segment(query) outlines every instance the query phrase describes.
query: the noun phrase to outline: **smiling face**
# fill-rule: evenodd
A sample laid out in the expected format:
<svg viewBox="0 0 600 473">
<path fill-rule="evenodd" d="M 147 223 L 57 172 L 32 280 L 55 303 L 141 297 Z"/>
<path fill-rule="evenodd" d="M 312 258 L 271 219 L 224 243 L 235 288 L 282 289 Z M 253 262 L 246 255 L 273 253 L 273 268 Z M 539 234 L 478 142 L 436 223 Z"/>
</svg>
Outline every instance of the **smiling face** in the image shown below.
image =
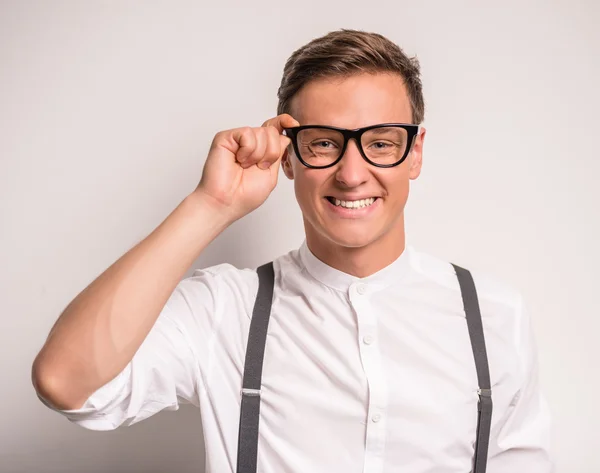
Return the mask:
<svg viewBox="0 0 600 473">
<path fill-rule="evenodd" d="M 287 177 L 294 180 L 296 197 L 303 214 L 307 243 L 312 252 L 323 261 L 327 254 L 345 255 L 359 249 L 368 250 L 370 257 L 381 261 L 385 265 L 386 255 L 395 259 L 404 248 L 404 209 L 409 193 L 409 181 L 418 177 L 421 169 L 422 149 L 425 130 L 421 129 L 408 156 L 400 165 L 389 168 L 379 168 L 368 163 L 362 157 L 354 139 L 349 142 L 343 157 L 335 166 L 323 169 L 309 169 L 297 159 L 291 145 L 281 164 Z M 291 114 L 302 125 L 325 125 L 351 129 L 384 123 L 412 123 L 412 109 L 402 78 L 396 74 L 368 74 L 364 73 L 344 78 L 319 79 L 308 82 L 291 101 Z"/>
</svg>

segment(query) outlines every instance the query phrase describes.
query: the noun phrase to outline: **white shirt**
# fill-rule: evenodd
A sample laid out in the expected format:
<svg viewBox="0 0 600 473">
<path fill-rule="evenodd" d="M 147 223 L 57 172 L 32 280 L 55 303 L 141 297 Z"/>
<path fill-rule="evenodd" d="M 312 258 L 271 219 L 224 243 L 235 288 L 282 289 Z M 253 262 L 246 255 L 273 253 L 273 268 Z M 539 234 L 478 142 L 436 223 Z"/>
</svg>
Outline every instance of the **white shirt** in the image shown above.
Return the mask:
<svg viewBox="0 0 600 473">
<path fill-rule="evenodd" d="M 450 264 L 408 246 L 394 263 L 370 276 L 362 279 L 340 272 L 317 259 L 304 243 L 300 248 L 276 259 L 274 296 L 264 361 L 257 471 L 266 473 L 465 473 L 471 471 L 477 420 L 477 378 L 458 280 Z M 190 402 L 200 408 L 205 440 L 207 473 L 234 473 L 236 466 L 240 396 L 248 330 L 258 286 L 257 272 L 224 264 L 201 270 L 179 283 L 145 341 L 123 372 L 91 396 L 81 410 L 59 411 L 73 422 L 91 430 L 108 430 L 135 423 L 163 410 L 176 410 L 181 402 Z M 494 405 L 487 473 L 546 473 L 553 471 L 549 455 L 549 413 L 539 388 L 536 352 L 529 319 L 519 291 L 476 271 L 472 271 L 479 298 L 489 360 Z"/>
</svg>

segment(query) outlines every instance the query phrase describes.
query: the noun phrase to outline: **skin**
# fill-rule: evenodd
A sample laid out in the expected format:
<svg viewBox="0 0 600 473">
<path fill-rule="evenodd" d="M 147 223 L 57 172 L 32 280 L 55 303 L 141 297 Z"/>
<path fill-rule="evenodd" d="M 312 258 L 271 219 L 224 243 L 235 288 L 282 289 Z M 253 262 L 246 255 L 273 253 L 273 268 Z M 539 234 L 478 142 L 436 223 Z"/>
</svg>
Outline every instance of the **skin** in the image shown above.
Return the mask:
<svg viewBox="0 0 600 473">
<path fill-rule="evenodd" d="M 151 329 L 177 284 L 205 248 L 227 227 L 262 204 L 277 184 L 280 160 L 291 140 L 282 134 L 283 128 L 299 125 L 290 115 L 280 115 L 266 121 L 262 127 L 245 127 L 221 131 L 215 135 L 208 154 L 200 183 L 153 232 L 117 260 L 71 301 L 52 328 L 32 367 L 32 382 L 37 392 L 51 404 L 59 409 L 79 409 L 90 395 L 122 371 L 132 358 Z"/>
<path fill-rule="evenodd" d="M 315 256 L 330 266 L 358 277 L 366 277 L 389 265 L 401 255 L 405 248 L 404 210 L 409 194 L 410 180 L 417 179 L 421 172 L 423 144 L 426 131 L 421 128 L 411 151 L 403 163 L 393 168 L 378 168 L 369 164 L 362 157 L 354 140 L 350 141 L 341 161 L 333 167 L 325 169 L 311 169 L 306 167 L 295 157 L 293 148 L 289 146 L 282 158 L 282 167 L 286 176 L 294 182 L 295 194 L 303 215 L 307 245 Z M 403 80 L 399 75 L 380 73 L 355 75 L 347 78 L 320 79 L 308 82 L 291 101 L 292 116 L 302 125 L 327 125 L 352 129 L 382 123 L 412 123 L 412 110 Z M 357 218 L 338 215 L 330 210 L 325 196 L 333 196 L 346 201 L 377 196 L 379 201 L 370 214 Z"/>
<path fill-rule="evenodd" d="M 210 148 L 199 184 L 153 232 L 117 260 L 71 301 L 56 322 L 32 367 L 32 381 L 38 393 L 54 406 L 64 409 L 79 409 L 91 394 L 121 372 L 137 351 L 182 277 L 208 245 L 232 223 L 262 205 L 277 184 L 279 164 L 294 183 L 298 201 L 303 213 L 308 247 L 317 257 L 334 268 L 361 277 L 368 276 L 394 261 L 404 250 L 404 207 L 407 201 L 410 179 L 416 179 L 420 172 L 424 129 L 417 139 L 410 155 L 400 166 L 387 169 L 373 167 L 362 159 L 354 142 L 350 142 L 344 157 L 335 167 L 319 170 L 305 168 L 290 152 L 290 138 L 281 134 L 284 128 L 307 124 L 320 124 L 354 128 L 386 122 L 411 122 L 411 109 L 402 80 L 398 75 L 379 74 L 354 76 L 344 79 L 312 81 L 299 92 L 291 103 L 299 121 L 289 114 L 283 114 L 268 120 L 260 127 L 245 127 L 221 131 L 216 134 Z M 329 195 L 348 200 L 379 196 L 377 207 L 363 217 L 343 217 L 328 211 L 325 198 Z"/>
</svg>

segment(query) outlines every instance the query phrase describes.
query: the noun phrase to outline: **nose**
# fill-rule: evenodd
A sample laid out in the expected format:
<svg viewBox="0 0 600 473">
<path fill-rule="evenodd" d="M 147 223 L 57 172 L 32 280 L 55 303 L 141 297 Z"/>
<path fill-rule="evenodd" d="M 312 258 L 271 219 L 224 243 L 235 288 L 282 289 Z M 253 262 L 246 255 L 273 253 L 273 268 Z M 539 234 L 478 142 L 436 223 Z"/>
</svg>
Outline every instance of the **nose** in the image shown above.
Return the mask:
<svg viewBox="0 0 600 473">
<path fill-rule="evenodd" d="M 336 181 L 346 187 L 350 188 L 357 187 L 367 181 L 369 176 L 368 164 L 363 158 L 354 139 L 348 142 L 346 149 L 342 158 L 337 165 L 337 169 L 335 175 Z"/>
</svg>

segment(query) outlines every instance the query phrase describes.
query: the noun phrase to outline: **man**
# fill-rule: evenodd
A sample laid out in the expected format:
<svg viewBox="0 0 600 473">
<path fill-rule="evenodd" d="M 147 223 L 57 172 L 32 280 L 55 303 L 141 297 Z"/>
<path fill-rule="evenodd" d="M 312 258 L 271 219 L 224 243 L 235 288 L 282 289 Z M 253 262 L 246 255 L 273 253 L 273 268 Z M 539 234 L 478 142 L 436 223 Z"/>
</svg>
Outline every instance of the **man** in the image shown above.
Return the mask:
<svg viewBox="0 0 600 473">
<path fill-rule="evenodd" d="M 490 386 L 483 386 L 478 375 L 482 360 L 467 327 L 464 295 L 454 266 L 407 245 L 403 218 L 411 181 L 420 175 L 425 129 L 421 126 L 424 110 L 418 62 L 381 35 L 343 29 L 314 40 L 294 53 L 286 63 L 279 93 L 278 115 L 256 128 L 238 128 L 215 135 L 199 185 L 152 234 L 113 264 L 72 301 L 56 323 L 33 365 L 33 382 L 43 402 L 88 429 L 108 430 L 138 422 L 160 411 L 177 409 L 180 402 L 191 402 L 201 409 L 206 448 L 206 472 L 260 471 L 266 473 L 382 473 L 471 472 L 481 442 L 487 446 L 477 471 L 545 473 L 551 471 L 548 449 L 548 411 L 539 390 L 537 362 L 530 321 L 519 292 L 483 274 L 473 273 L 489 364 Z M 268 284 L 254 272 L 224 264 L 196 272 L 193 277 L 180 280 L 206 246 L 233 222 L 260 206 L 276 185 L 279 166 L 293 183 L 304 221 L 306 239 L 301 248 L 274 260 L 273 294 L 266 297 L 267 309 L 254 302 Z M 242 432 L 240 413 L 242 398 L 260 408 L 258 439 L 255 443 Z M 242 380 L 249 350 L 264 348 L 260 386 L 250 389 Z M 270 313 L 265 344 L 249 335 L 250 322 Z M 494 402 L 490 430 L 484 436 L 478 411 L 489 396 Z"/>
</svg>

